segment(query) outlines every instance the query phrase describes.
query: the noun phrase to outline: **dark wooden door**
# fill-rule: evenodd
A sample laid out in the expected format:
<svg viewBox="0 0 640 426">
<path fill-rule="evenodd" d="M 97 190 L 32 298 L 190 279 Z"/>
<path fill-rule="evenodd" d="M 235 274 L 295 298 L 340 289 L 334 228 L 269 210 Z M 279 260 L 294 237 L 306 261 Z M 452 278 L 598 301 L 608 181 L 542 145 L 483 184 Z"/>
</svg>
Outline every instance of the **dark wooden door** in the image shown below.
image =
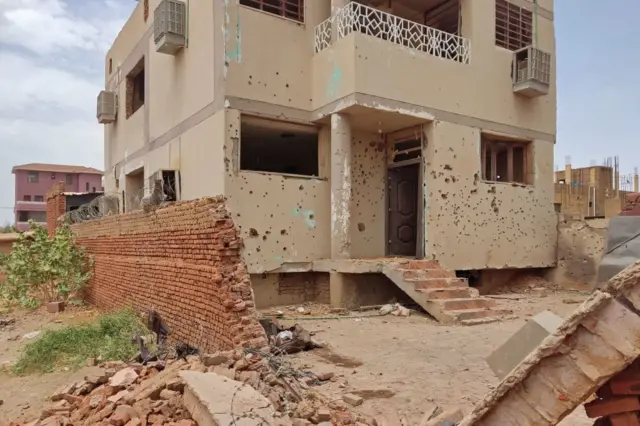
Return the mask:
<svg viewBox="0 0 640 426">
<path fill-rule="evenodd" d="M 405 166 L 388 169 L 388 200 L 389 206 L 388 229 L 388 254 L 392 256 L 416 256 L 418 229 L 418 202 L 419 164 Z"/>
</svg>

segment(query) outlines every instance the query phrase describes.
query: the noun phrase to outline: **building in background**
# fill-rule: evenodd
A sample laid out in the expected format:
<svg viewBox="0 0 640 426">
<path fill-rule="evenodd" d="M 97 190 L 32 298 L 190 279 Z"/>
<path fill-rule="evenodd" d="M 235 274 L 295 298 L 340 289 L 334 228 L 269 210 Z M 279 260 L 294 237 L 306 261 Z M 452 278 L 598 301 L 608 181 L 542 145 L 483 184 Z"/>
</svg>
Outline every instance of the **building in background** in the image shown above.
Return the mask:
<svg viewBox="0 0 640 426">
<path fill-rule="evenodd" d="M 575 168 L 567 161 L 564 170 L 556 170 L 554 176 L 555 196 L 554 203 L 556 212 L 561 213 L 567 217 L 578 219 L 591 218 L 607 218 L 617 215 L 624 208 L 627 194 L 639 192 L 639 180 L 637 168 L 633 174 L 621 175 L 619 169 L 619 160 L 617 156 L 605 159 L 602 165 L 592 165 L 588 167 Z"/>
<path fill-rule="evenodd" d="M 120 211 L 138 210 L 144 197 L 152 197 L 158 183 L 172 191 L 168 199 L 186 200 L 222 194 L 243 236 L 245 256 L 259 304 L 283 302 L 292 281 L 329 284 L 333 305 L 354 305 L 354 297 L 373 291 L 372 279 L 340 267 L 356 259 L 404 256 L 437 260 L 443 269 L 467 271 L 549 267 L 556 264 L 557 219 L 553 203 L 554 148 L 556 128 L 555 42 L 553 0 L 423 0 L 271 0 L 187 1 L 169 0 L 141 0 L 105 56 L 105 88 L 98 95 L 97 119 L 105 125 L 105 191 L 120 198 Z"/>
<path fill-rule="evenodd" d="M 28 228 L 28 221 L 31 220 L 46 225 L 46 194 L 55 183 L 64 182 L 65 190 L 69 192 L 102 192 L 102 178 L 103 172 L 94 168 L 79 166 L 33 163 L 16 166 L 11 170 L 15 177 L 15 203 L 14 207 L 15 217 L 15 225 L 20 231 Z"/>
</svg>

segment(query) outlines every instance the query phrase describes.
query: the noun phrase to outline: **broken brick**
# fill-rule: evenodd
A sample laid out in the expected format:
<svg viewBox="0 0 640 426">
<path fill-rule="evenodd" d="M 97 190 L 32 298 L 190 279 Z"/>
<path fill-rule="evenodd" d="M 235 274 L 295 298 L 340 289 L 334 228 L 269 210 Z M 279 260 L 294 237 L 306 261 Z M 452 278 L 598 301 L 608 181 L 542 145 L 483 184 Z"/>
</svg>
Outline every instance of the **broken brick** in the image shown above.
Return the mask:
<svg viewBox="0 0 640 426">
<path fill-rule="evenodd" d="M 606 417 L 615 414 L 640 410 L 640 400 L 636 397 L 621 397 L 605 400 L 596 400 L 584 405 L 587 416 L 591 418 Z"/>
</svg>

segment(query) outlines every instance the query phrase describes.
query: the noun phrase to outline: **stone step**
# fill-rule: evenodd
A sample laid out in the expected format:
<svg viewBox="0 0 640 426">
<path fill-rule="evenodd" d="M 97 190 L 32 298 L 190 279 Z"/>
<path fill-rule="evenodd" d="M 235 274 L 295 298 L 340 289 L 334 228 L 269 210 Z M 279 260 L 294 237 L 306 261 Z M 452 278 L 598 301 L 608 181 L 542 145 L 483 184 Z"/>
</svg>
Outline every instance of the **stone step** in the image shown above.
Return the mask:
<svg viewBox="0 0 640 426">
<path fill-rule="evenodd" d="M 461 310 L 450 310 L 446 311 L 446 314 L 450 315 L 460 322 L 464 322 L 464 321 L 481 319 L 493 317 L 500 317 L 510 315 L 511 313 L 510 311 L 502 309 L 463 309 Z"/>
<path fill-rule="evenodd" d="M 441 304 L 444 310 L 449 311 L 457 311 L 473 309 L 490 309 L 496 305 L 496 301 L 494 300 L 482 298 L 461 298 L 457 299 L 447 299 L 436 301 Z"/>
<path fill-rule="evenodd" d="M 468 284 L 466 279 L 460 278 L 426 278 L 422 279 L 405 279 L 405 281 L 413 285 L 414 289 L 418 291 L 429 289 L 454 288 L 468 288 Z"/>
<path fill-rule="evenodd" d="M 446 270 L 442 269 L 416 269 L 398 268 L 402 275 L 406 279 L 433 278 L 456 278 L 455 271 Z"/>
<path fill-rule="evenodd" d="M 454 299 L 469 298 L 478 297 L 479 293 L 477 289 L 470 287 L 463 287 L 455 288 L 446 287 L 442 288 L 432 288 L 416 290 L 426 294 L 428 300 Z"/>
<path fill-rule="evenodd" d="M 482 325 L 489 324 L 501 321 L 505 318 L 502 317 L 487 317 L 483 318 L 473 319 L 467 320 L 463 320 L 457 321 L 461 325 L 467 326 Z"/>
</svg>

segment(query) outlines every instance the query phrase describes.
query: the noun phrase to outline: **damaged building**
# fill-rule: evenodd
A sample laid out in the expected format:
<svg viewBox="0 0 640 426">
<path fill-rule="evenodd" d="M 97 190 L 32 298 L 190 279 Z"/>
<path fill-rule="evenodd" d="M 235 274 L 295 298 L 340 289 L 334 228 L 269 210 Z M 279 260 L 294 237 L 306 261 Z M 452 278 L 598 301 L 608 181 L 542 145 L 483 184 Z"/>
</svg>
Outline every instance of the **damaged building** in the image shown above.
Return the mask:
<svg viewBox="0 0 640 426">
<path fill-rule="evenodd" d="M 553 0 L 424 0 L 237 0 L 217 1 L 141 0 L 105 57 L 105 87 L 98 97 L 97 119 L 105 125 L 105 193 L 118 194 L 121 212 L 140 209 L 140 193 L 150 194 L 161 184 L 167 201 L 222 195 L 244 242 L 243 257 L 248 267 L 258 307 L 310 301 L 331 302 L 335 307 L 372 304 L 407 295 L 440 320 L 472 321 L 491 315 L 489 302 L 468 286 L 467 278 L 494 281 L 517 269 L 550 267 L 556 264 L 557 219 L 554 211 L 553 156 L 556 128 L 555 46 Z"/>
</svg>

